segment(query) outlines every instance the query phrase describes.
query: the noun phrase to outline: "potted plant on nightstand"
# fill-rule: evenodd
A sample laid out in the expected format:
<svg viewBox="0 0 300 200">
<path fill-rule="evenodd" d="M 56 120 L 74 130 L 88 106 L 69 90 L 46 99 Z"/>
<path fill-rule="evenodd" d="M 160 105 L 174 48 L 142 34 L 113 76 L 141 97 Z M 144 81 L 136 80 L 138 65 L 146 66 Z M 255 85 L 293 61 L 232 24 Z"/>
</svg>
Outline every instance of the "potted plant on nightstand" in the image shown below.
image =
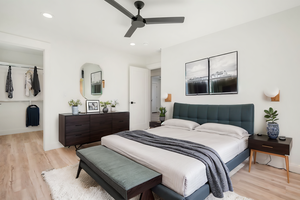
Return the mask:
<svg viewBox="0 0 300 200">
<path fill-rule="evenodd" d="M 111 104 L 109 101 L 104 102 L 100 101 L 100 104 L 102 108 L 103 106 L 103 111 L 102 109 L 103 113 L 107 113 L 108 111 L 108 110 L 107 106 Z"/>
<path fill-rule="evenodd" d="M 74 115 L 78 115 L 79 111 L 78 113 L 78 105 L 82 105 L 82 104 L 79 99 L 76 101 L 75 102 L 72 98 L 72 100 L 68 102 L 69 106 L 72 106 L 72 114 Z"/>
<path fill-rule="evenodd" d="M 118 105 L 119 104 L 117 100 L 113 100 L 115 101 L 111 101 L 111 112 L 115 112 L 116 110 L 116 105 Z"/>
<path fill-rule="evenodd" d="M 263 111 L 267 114 L 264 117 L 266 118 L 267 126 L 267 133 L 270 139 L 276 139 L 278 137 L 279 133 L 279 126 L 275 121 L 279 120 L 278 119 L 277 117 L 278 115 L 277 110 L 273 110 L 272 106 L 271 108 L 270 106 L 269 110 L 265 110 Z"/>
<path fill-rule="evenodd" d="M 165 121 L 165 113 L 167 112 L 165 107 L 161 107 L 159 108 L 160 114 L 159 118 L 161 122 Z"/>
</svg>

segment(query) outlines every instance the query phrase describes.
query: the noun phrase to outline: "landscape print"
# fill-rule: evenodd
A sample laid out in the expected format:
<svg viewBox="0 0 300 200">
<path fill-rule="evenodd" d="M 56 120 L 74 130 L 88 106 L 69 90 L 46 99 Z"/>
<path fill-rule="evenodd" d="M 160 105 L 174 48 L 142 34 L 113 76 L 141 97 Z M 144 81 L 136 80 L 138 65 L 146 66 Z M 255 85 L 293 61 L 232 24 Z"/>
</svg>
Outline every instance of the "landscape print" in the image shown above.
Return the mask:
<svg viewBox="0 0 300 200">
<path fill-rule="evenodd" d="M 210 86 L 210 93 L 212 94 L 229 93 L 237 93 L 238 76 L 237 65 L 237 52 L 232 52 L 230 53 L 221 55 L 209 58 L 210 76 L 209 84 Z"/>
<path fill-rule="evenodd" d="M 208 59 L 203 59 L 195 61 L 187 63 L 186 62 L 185 71 L 186 72 L 185 77 L 186 95 L 194 95 L 209 94 L 209 89 L 208 70 Z"/>
<path fill-rule="evenodd" d="M 224 54 L 190 62 L 185 64 L 185 88 L 187 96 L 192 95 L 217 94 L 224 94 L 228 93 L 230 94 L 234 94 L 238 93 L 238 52 L 237 51 Z"/>
</svg>

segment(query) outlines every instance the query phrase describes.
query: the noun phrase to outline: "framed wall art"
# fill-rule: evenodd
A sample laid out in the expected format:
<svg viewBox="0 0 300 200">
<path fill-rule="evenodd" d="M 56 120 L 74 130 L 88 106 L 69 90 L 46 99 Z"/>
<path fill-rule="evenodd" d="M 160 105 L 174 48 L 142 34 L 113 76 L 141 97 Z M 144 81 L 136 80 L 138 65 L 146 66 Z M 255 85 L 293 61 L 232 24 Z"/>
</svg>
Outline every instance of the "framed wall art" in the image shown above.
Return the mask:
<svg viewBox="0 0 300 200">
<path fill-rule="evenodd" d="M 100 111 L 100 107 L 99 102 L 98 100 L 86 100 L 86 110 L 87 114 L 89 112 L 98 112 Z"/>
<path fill-rule="evenodd" d="M 210 94 L 216 94 L 233 93 L 237 93 L 238 91 L 238 69 L 237 56 L 237 52 L 232 52 L 230 53 L 224 54 L 212 57 L 209 58 L 210 77 L 209 81 L 210 89 Z"/>
<path fill-rule="evenodd" d="M 199 60 L 191 62 L 185 64 L 185 81 L 186 95 L 198 95 L 209 94 L 209 82 L 208 77 L 209 73 L 208 64 L 208 59 L 201 59 L 203 60 Z"/>
<path fill-rule="evenodd" d="M 238 52 L 236 51 L 220 55 L 214 56 L 207 58 L 186 63 L 185 66 L 185 90 L 186 96 L 198 95 L 221 94 L 238 94 Z"/>
</svg>

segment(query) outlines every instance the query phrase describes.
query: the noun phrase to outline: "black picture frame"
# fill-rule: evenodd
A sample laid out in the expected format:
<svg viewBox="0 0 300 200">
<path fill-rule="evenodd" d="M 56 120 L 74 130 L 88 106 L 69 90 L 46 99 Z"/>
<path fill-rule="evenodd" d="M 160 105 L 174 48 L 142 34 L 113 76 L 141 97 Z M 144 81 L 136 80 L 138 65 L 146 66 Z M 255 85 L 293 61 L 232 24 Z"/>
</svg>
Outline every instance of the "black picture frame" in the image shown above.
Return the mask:
<svg viewBox="0 0 300 200">
<path fill-rule="evenodd" d="M 231 94 L 238 94 L 238 51 L 234 51 L 226 53 L 186 63 L 185 66 L 185 96 L 206 95 Z"/>
<path fill-rule="evenodd" d="M 215 56 L 209 58 L 209 67 L 210 75 L 209 82 L 210 90 L 210 94 L 237 94 L 238 92 L 238 53 L 236 50 L 235 52 L 231 52 Z"/>
<path fill-rule="evenodd" d="M 209 61 L 207 58 L 203 59 L 202 59 L 186 63 L 185 66 L 185 80 L 186 96 L 198 95 L 202 95 L 209 94 Z"/>
</svg>

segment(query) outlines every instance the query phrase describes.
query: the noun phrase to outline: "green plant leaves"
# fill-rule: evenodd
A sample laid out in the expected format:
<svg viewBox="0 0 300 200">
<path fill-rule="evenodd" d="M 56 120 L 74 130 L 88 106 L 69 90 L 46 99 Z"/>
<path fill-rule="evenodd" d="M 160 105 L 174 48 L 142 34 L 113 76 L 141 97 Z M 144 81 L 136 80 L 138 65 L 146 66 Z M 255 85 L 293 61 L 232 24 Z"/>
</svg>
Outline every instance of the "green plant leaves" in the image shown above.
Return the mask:
<svg viewBox="0 0 300 200">
<path fill-rule="evenodd" d="M 275 110 L 271 107 L 270 106 L 269 110 L 265 110 L 263 111 L 267 114 L 263 117 L 266 118 L 266 122 L 271 122 L 273 123 L 278 120 L 277 116 L 278 116 L 277 110 Z"/>
<path fill-rule="evenodd" d="M 82 105 L 81 101 L 78 99 L 76 100 L 78 101 L 74 101 L 72 98 L 72 100 L 68 102 L 69 106 L 75 106 Z"/>
</svg>

